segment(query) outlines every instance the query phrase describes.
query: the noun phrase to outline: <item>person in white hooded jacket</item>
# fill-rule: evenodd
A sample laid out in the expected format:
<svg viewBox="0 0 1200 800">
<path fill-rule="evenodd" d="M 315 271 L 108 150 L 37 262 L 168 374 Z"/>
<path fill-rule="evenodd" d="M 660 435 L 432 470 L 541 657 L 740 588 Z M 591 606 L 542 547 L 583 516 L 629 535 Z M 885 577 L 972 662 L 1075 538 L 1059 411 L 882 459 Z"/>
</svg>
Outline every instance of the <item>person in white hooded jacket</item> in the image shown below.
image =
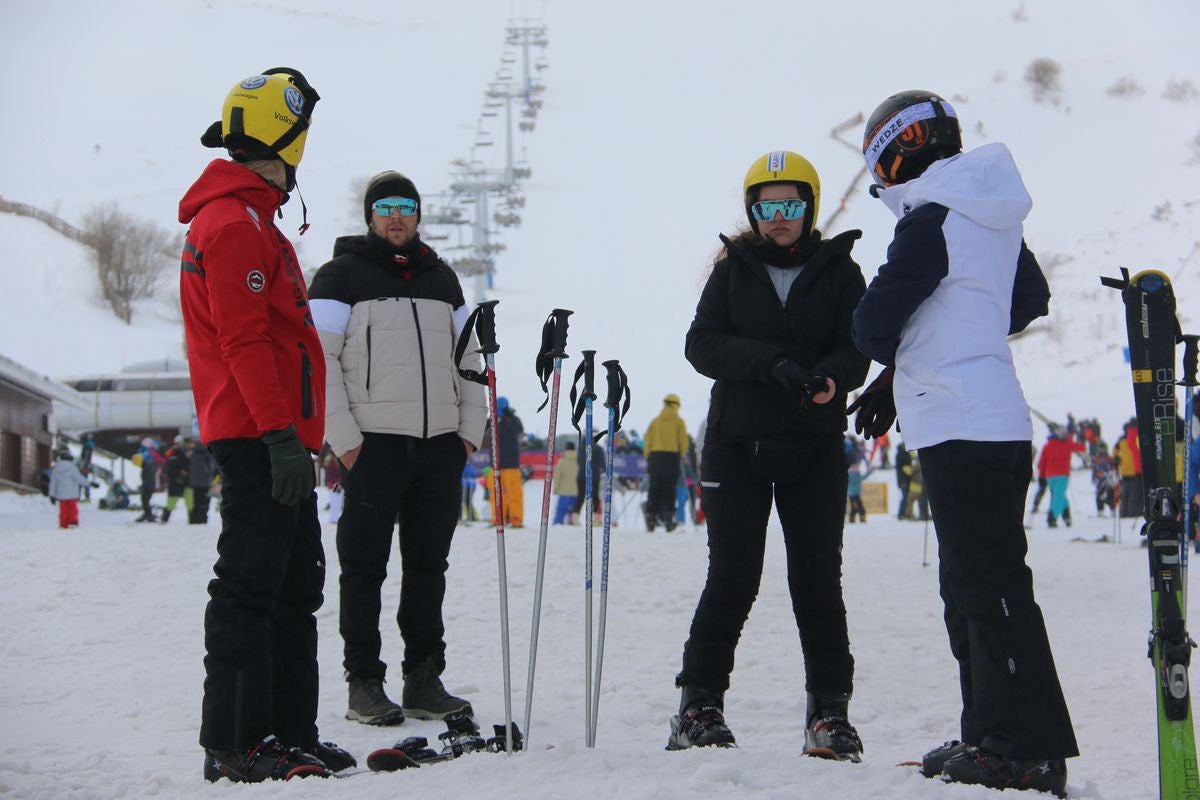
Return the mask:
<svg viewBox="0 0 1200 800">
<path fill-rule="evenodd" d="M 873 114 L 865 129 L 863 152 L 876 184 L 871 190 L 899 219 L 884 262 L 854 312 L 852 337 L 861 351 L 887 367 L 854 406 L 857 430 L 879 437 L 898 417 L 907 445 L 919 452 L 939 544 L 939 580 L 951 650 L 959 664 L 962 701 L 961 736 L 925 754 L 921 768 L 926 777 L 994 787 L 1066 792 L 1066 759 L 1079 754 L 1040 608 L 1035 601 L 1022 516 L 1032 468 L 1032 423 L 1006 338 L 1048 313 L 1049 289 L 1037 261 L 1023 240 L 1023 221 L 1033 206 L 1009 150 L 996 142 L 963 153 L 957 115 L 950 103 L 932 92 L 910 91 L 891 96 Z"/>
</svg>

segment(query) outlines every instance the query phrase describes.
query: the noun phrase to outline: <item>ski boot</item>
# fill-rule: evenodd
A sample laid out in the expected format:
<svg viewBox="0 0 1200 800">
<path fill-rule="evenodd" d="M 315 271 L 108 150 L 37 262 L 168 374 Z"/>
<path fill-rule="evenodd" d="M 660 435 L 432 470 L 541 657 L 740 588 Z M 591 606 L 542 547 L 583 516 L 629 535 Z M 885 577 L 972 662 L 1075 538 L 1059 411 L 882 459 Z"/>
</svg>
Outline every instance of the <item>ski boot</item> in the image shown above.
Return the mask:
<svg viewBox="0 0 1200 800">
<path fill-rule="evenodd" d="M 948 740 L 938 747 L 928 752 L 922 757 L 920 769 L 922 775 L 927 778 L 932 778 L 940 775 L 946 762 L 971 748 L 971 746 L 957 740 Z"/>
<path fill-rule="evenodd" d="M 357 766 L 357 761 L 352 754 L 340 747 L 334 742 L 322 742 L 318 741 L 314 746 L 301 748 L 306 753 L 318 759 L 334 774 Z"/>
<path fill-rule="evenodd" d="M 1050 792 L 1059 797 L 1066 797 L 1066 765 L 1063 759 L 1012 759 L 978 747 L 968 747 L 962 752 L 945 762 L 941 775 L 943 782 L 977 785 L 998 789 L 1032 790 Z"/>
<path fill-rule="evenodd" d="M 723 717 L 723 693 L 710 692 L 699 687 L 683 686 L 680 713 L 671 719 L 671 732 L 666 749 L 670 751 L 706 746 L 727 747 L 736 747 L 735 740 Z"/>
<path fill-rule="evenodd" d="M 253 783 L 268 780 L 289 780 L 293 778 L 312 776 L 329 777 L 332 773 L 322 761 L 298 748 L 283 745 L 273 736 L 269 736 L 248 750 L 224 750 L 206 749 L 203 771 L 203 777 L 211 783 L 226 778 L 233 782 Z"/>
<path fill-rule="evenodd" d="M 841 760 L 860 763 L 864 746 L 855 729 L 848 721 L 849 694 L 814 695 L 810 692 L 807 696 L 807 706 L 804 754 L 834 760 Z"/>
</svg>

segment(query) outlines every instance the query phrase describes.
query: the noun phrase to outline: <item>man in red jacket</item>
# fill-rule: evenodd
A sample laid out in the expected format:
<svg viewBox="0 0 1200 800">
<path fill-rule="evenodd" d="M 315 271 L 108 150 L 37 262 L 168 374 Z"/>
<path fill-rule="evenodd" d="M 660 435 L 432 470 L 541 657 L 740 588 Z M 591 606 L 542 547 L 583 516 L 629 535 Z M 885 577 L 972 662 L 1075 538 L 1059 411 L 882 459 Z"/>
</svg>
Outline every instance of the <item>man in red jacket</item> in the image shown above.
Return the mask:
<svg viewBox="0 0 1200 800">
<path fill-rule="evenodd" d="M 200 139 L 205 146 L 226 148 L 232 160 L 213 160 L 180 201 L 179 221 L 190 225 L 183 249 L 180 294 L 201 440 L 213 454 L 222 475 L 221 511 L 223 524 L 205 618 L 205 678 L 200 743 L 205 748 L 204 777 L 250 782 L 337 771 L 355 763 L 348 753 L 318 740 L 316 722 L 318 687 L 316 611 L 322 604 L 325 564 L 316 505 L 312 453 L 321 449 L 324 424 L 324 358 L 308 306 L 305 283 L 292 246 L 273 221 L 293 186 L 317 94 L 297 70 L 276 68 L 238 82 L 226 97 L 221 118 Z"/>
</svg>

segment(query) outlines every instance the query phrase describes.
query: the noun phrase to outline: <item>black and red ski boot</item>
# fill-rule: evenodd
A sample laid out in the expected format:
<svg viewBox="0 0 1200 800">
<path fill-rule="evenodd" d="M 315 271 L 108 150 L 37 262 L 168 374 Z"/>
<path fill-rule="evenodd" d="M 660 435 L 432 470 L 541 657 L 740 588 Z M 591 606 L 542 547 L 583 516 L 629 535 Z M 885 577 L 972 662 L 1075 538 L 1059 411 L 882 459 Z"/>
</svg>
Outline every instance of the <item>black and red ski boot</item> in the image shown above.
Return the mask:
<svg viewBox="0 0 1200 800">
<path fill-rule="evenodd" d="M 247 750 L 226 750 L 206 749 L 203 771 L 206 780 L 213 782 L 226 778 L 234 782 L 254 783 L 269 780 L 286 780 L 309 776 L 328 777 L 333 774 L 322 761 L 297 747 L 289 747 L 282 744 L 273 736 L 269 736 Z"/>
<path fill-rule="evenodd" d="M 331 772 L 337 773 L 357 766 L 357 761 L 353 755 L 333 742 L 322 742 L 318 741 L 313 747 L 302 748 L 304 752 L 319 759 Z"/>
<path fill-rule="evenodd" d="M 941 775 L 943 782 L 979 785 L 996 789 L 1011 789 L 1050 792 L 1059 797 L 1065 797 L 1067 773 L 1065 761 L 1061 759 L 1014 759 L 977 747 L 971 747 L 945 762 Z"/>
<path fill-rule="evenodd" d="M 681 713 L 671 718 L 671 732 L 666 749 L 672 751 L 705 746 L 728 747 L 737 746 L 734 737 L 723 716 L 723 697 L 721 693 L 715 693 L 684 685 L 682 693 Z"/>
<path fill-rule="evenodd" d="M 835 760 L 861 762 L 863 749 L 862 741 L 848 719 L 849 694 L 814 695 L 808 692 L 808 706 L 804 753 L 806 755 Z"/>
</svg>

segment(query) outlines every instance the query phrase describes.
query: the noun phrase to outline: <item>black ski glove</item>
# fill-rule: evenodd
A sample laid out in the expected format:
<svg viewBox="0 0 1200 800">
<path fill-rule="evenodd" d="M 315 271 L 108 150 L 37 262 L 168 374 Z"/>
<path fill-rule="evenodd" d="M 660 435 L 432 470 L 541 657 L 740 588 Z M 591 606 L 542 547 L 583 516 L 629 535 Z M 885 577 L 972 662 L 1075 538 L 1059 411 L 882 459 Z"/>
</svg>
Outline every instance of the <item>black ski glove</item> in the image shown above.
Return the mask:
<svg viewBox="0 0 1200 800">
<path fill-rule="evenodd" d="M 894 374 L 894 367 L 887 367 L 877 377 L 847 409 L 847 415 L 858 412 L 855 418 L 855 430 L 866 438 L 877 438 L 887 433 L 895 420 L 896 414 L 892 385 Z"/>
<path fill-rule="evenodd" d="M 53 497 L 49 497 L 49 501 L 52 505 L 56 505 L 57 503 L 57 499 Z"/>
<path fill-rule="evenodd" d="M 827 390 L 826 378 L 812 374 L 788 358 L 783 358 L 776 362 L 769 370 L 770 375 L 786 392 L 798 394 L 802 407 L 807 408 L 811 403 L 812 395 Z"/>
<path fill-rule="evenodd" d="M 312 457 L 308 451 L 298 439 L 294 425 L 290 425 L 285 429 L 268 432 L 261 437 L 262 441 L 268 445 L 272 478 L 272 496 L 278 503 L 288 506 L 296 505 L 311 494 L 315 486 L 315 476 Z"/>
</svg>

